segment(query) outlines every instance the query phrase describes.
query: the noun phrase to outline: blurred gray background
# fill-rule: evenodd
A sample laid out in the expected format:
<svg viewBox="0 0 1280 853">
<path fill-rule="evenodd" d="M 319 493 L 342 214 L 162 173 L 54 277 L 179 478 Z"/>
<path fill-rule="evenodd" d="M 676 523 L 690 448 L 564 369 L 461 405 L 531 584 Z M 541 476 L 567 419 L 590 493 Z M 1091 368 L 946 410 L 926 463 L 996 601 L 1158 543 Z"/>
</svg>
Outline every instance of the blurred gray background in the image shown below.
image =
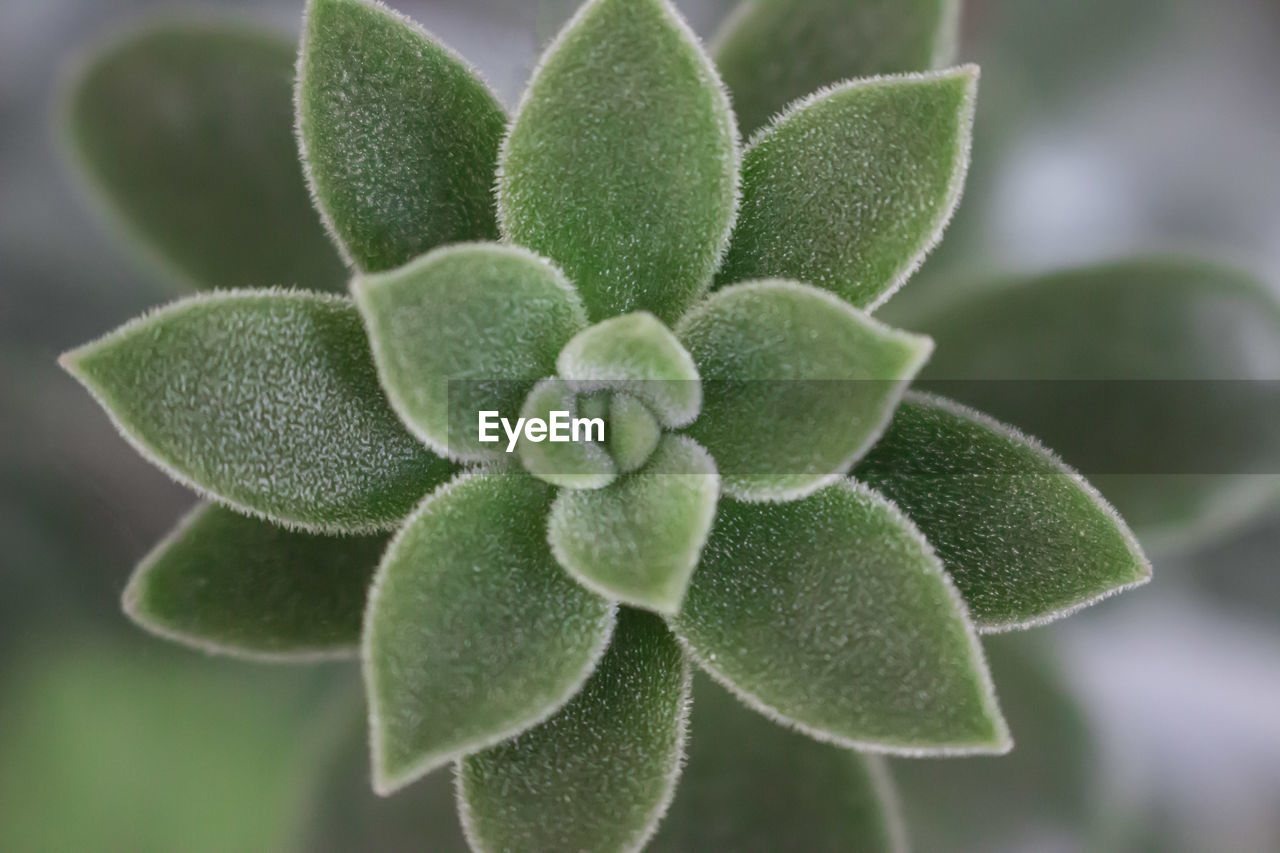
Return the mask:
<svg viewBox="0 0 1280 853">
<path fill-rule="evenodd" d="M 0 849 L 284 849 L 301 843 L 318 850 L 315 828 L 331 818 L 324 792 L 312 792 L 325 720 L 359 721 L 341 697 L 356 693 L 349 671 L 298 672 L 214 661 L 155 642 L 128 626 L 116 603 L 132 565 L 193 501 L 128 449 L 89 400 L 53 363 L 58 354 L 175 295 L 160 272 L 141 262 L 85 200 L 58 140 L 59 87 L 81 50 L 113 32 L 173 14 L 244 17 L 290 32 L 296 30 L 302 0 L 0 0 L 0 659 Z M 1154 250 L 1198 251 L 1233 259 L 1280 288 L 1280 6 L 1264 0 L 968 0 L 960 57 L 984 65 L 975 158 L 966 200 L 943 247 L 915 284 L 923 294 L 1003 272 L 1049 269 Z M 1064 813 L 1049 786 L 1011 828 L 1009 815 L 970 813 L 975 849 L 1280 850 L 1280 508 L 1227 541 L 1157 560 L 1155 583 L 1040 633 L 1033 641 L 1054 664 L 1090 730 L 1092 763 L 1072 794 L 1089 802 Z M 573 3 L 488 0 L 393 1 L 476 63 L 509 103 L 513 103 L 541 44 L 570 12 Z M 1020 771 L 1037 780 L 1064 772 L 1054 749 L 1072 751 L 1055 731 L 1033 731 L 1053 694 L 1033 691 L 1018 715 L 1030 719 Z M 422 839 L 365 836 L 394 819 L 374 812 L 344 817 L 349 844 L 390 849 Z M 679 0 L 695 29 L 708 36 L 733 5 L 732 0 Z M 1010 785 L 995 764 L 957 771 L 953 787 Z M 360 761 L 352 761 L 351 782 L 322 783 L 345 797 L 362 788 Z M 920 846 L 947 850 L 946 834 L 921 827 Z M 909 813 L 915 807 L 909 770 L 902 778 Z M 919 797 L 961 798 L 964 792 L 934 790 Z"/>
</svg>

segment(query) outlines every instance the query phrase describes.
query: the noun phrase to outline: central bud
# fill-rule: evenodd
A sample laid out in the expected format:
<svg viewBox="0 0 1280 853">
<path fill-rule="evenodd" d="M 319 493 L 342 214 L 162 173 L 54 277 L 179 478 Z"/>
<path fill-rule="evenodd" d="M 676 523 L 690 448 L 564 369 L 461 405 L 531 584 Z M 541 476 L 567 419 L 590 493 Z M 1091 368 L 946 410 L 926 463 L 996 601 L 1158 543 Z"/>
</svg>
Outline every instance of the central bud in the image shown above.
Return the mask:
<svg viewBox="0 0 1280 853">
<path fill-rule="evenodd" d="M 617 467 L 619 473 L 629 473 L 642 467 L 656 448 L 661 438 L 662 428 L 656 417 L 644 403 L 636 397 L 623 391 L 612 392 L 606 390 L 578 396 L 578 417 L 603 420 L 605 424 L 604 445 Z"/>
</svg>

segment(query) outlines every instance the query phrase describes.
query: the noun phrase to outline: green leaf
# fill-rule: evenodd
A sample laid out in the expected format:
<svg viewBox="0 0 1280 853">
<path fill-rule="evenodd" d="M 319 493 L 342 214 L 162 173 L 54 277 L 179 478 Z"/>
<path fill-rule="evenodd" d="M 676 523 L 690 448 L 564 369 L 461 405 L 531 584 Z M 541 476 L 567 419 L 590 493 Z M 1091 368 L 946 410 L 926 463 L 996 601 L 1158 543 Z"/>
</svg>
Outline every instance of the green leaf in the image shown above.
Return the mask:
<svg viewBox="0 0 1280 853">
<path fill-rule="evenodd" d="M 147 252 L 197 288 L 281 285 L 328 289 L 345 288 L 346 273 L 313 208 L 298 164 L 293 132 L 291 84 L 295 59 L 294 43 L 273 33 L 225 24 L 171 23 L 142 29 L 93 57 L 78 76 L 71 91 L 67 116 L 70 145 L 81 169 L 107 209 Z"/>
<path fill-rule="evenodd" d="M 620 472 L 629 473 L 638 469 L 650 458 L 662 438 L 663 433 L 659 423 L 647 406 L 635 397 L 625 393 L 611 394 L 607 424 L 607 444 L 610 455 L 614 458 Z"/>
<path fill-rule="evenodd" d="M 583 393 L 604 389 L 623 390 L 648 404 L 661 422 L 670 428 L 686 426 L 697 417 L 701 406 L 701 389 L 697 369 L 690 355 L 667 327 L 653 315 L 646 312 L 638 312 L 602 321 L 580 333 L 564 347 L 557 360 L 558 376 Z"/>
<path fill-rule="evenodd" d="M 983 631 L 999 631 L 1040 625 L 1151 579 L 1151 566 L 1128 528 L 1096 490 L 1034 440 L 1009 427 L 949 401 L 917 394 L 907 396 L 886 432 L 856 470 L 854 476 L 896 503 L 925 534 L 965 599 L 974 622 Z"/>
<path fill-rule="evenodd" d="M 823 744 L 765 720 L 705 677 L 695 677 L 689 755 L 675 800 L 648 850 L 657 853 L 701 853 L 705 851 L 858 851 L 887 853 L 907 849 L 893 785 L 882 760 Z"/>
<path fill-rule="evenodd" d="M 743 195 L 738 224 L 717 281 L 722 285 L 754 278 L 789 278 L 826 288 L 859 307 L 871 309 L 882 303 L 911 276 L 940 238 L 960 199 L 968 166 L 978 75 L 977 67 L 969 66 L 948 71 L 851 82 L 820 93 L 793 106 L 756 137 L 743 159 Z"/>
<path fill-rule="evenodd" d="M 606 449 L 595 442 L 579 441 L 556 443 L 546 441 L 534 442 L 523 436 L 516 446 L 525 470 L 549 484 L 571 489 L 600 489 L 612 483 L 617 477 L 617 465 Z M 583 411 L 590 398 L 579 397 L 564 381 L 549 379 L 538 384 L 530 393 L 520 413 L 521 418 L 539 418 L 549 421 L 552 411 L 568 411 L 571 417 L 597 417 L 596 413 Z"/>
<path fill-rule="evenodd" d="M 465 61 L 409 20 L 373 0 L 310 0 L 304 29 L 297 94 L 297 117 L 302 154 L 318 205 L 340 245 L 359 269 L 376 272 L 394 268 L 441 244 L 498 236 L 491 189 L 506 118 L 498 100 Z"/>
<path fill-rule="evenodd" d="M 212 505 L 200 505 L 139 564 L 124 593 L 124 609 L 136 623 L 158 635 L 207 651 L 247 658 L 290 662 L 352 656 L 357 653 L 367 588 L 387 542 L 387 536 L 334 537 L 295 532 Z"/>
<path fill-rule="evenodd" d="M 930 340 L 886 328 L 825 291 L 793 282 L 769 281 L 743 284 L 717 292 L 691 311 L 678 326 L 677 333 L 692 355 L 703 381 L 703 413 L 688 431 L 715 457 L 727 496 L 747 500 L 786 500 L 802 497 L 838 479 L 867 450 L 884 427 L 908 383 L 931 353 Z"/>
<path fill-rule="evenodd" d="M 556 354 L 587 322 L 573 286 L 550 264 L 523 249 L 495 244 L 470 244 L 440 248 L 394 271 L 362 276 L 354 282 L 353 293 L 366 322 L 381 380 L 394 409 L 414 433 L 437 452 L 461 460 L 474 461 L 501 457 L 507 442 L 498 428 L 499 443 L 480 442 L 479 411 L 490 410 L 512 417 L 536 381 L 554 371 Z"/>
<path fill-rule="evenodd" d="M 498 213 L 505 236 L 557 261 L 577 285 L 593 321 L 636 310 L 648 310 L 669 324 L 707 289 L 727 241 L 734 216 L 738 186 L 738 136 L 727 96 L 709 59 L 668 0 L 589 0 L 549 47 L 524 97 L 503 148 L 498 186 Z"/>
<path fill-rule="evenodd" d="M 642 849 L 669 804 L 680 772 L 687 720 L 690 673 L 678 645 L 658 618 L 635 611 L 622 610 L 611 648 L 577 697 L 546 723 L 494 748 L 462 759 L 458 773 L 459 809 L 468 839 L 476 851 L 626 851 Z"/>
<path fill-rule="evenodd" d="M 720 485 L 713 458 L 690 438 L 667 435 L 644 467 L 601 490 L 564 490 L 557 496 L 549 519 L 548 540 L 559 563 L 577 580 L 604 597 L 669 615 L 677 612 L 714 520 Z"/>
<path fill-rule="evenodd" d="M 949 63 L 954 55 L 961 3 L 957 0 L 755 0 L 741 4 L 714 40 L 716 62 L 733 97 L 733 105 L 745 134 L 755 130 L 793 101 L 819 89 L 848 79 L 906 72 L 920 72 Z"/>
<path fill-rule="evenodd" d="M 126 439 L 146 458 L 185 485 L 241 511 L 314 532 L 365 532 L 389 528 L 409 513 L 421 497 L 449 476 L 452 466 L 427 451 L 405 431 L 383 397 L 359 315 L 348 298 L 278 290 L 231 291 L 182 300 L 129 323 L 102 338 L 64 355 L 60 362 L 94 395 Z"/>
<path fill-rule="evenodd" d="M 996 703 L 981 650 L 961 600 L 925 539 L 894 506 L 865 488 L 844 480 L 803 500 L 773 505 L 722 501 L 715 526 L 674 628 L 702 668 L 757 710 L 812 737 L 846 747 L 911 755 L 1006 752 L 1012 744 Z"/>
<path fill-rule="evenodd" d="M 366 616 L 363 657 L 371 721 L 375 790 L 386 795 L 459 756 L 499 743 L 547 719 L 577 693 L 605 651 L 614 621 L 614 607 L 571 581 L 558 566 L 546 542 L 546 519 L 555 490 L 535 479 L 521 474 L 477 473 L 463 475 L 432 494 L 406 523 L 389 548 L 376 576 Z"/>
<path fill-rule="evenodd" d="M 1280 438 L 1274 381 L 1280 378 L 1280 304 L 1265 283 L 1243 271 L 1203 260 L 1150 257 L 970 288 L 902 319 L 936 336 L 939 357 L 921 376 L 934 381 L 931 387 L 1038 437 L 1090 480 L 1124 517 L 1149 549 L 1185 547 L 1231 530 L 1274 502 L 1280 491 Z"/>
</svg>

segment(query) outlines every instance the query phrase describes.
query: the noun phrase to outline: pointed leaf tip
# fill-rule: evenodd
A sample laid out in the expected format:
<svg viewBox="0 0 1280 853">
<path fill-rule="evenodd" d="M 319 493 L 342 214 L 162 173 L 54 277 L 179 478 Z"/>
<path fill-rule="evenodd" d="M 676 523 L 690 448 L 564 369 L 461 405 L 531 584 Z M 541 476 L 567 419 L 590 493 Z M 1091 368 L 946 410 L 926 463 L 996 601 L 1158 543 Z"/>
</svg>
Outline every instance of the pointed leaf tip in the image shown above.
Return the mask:
<svg viewBox="0 0 1280 853">
<path fill-rule="evenodd" d="M 642 849 L 668 807 L 680 774 L 688 713 L 690 673 L 678 644 L 658 618 L 641 612 L 621 610 L 614 638 L 596 672 L 572 701 L 543 724 L 506 743 L 462 759 L 457 770 L 459 809 L 469 842 L 477 851 L 544 850 L 632 851 Z"/>
<path fill-rule="evenodd" d="M 864 487 L 844 480 L 803 500 L 771 505 L 722 501 L 715 526 L 673 628 L 704 669 L 755 709 L 812 737 L 850 748 L 908 755 L 998 754 L 1011 748 L 1010 738 L 997 704 L 981 648 L 960 599 L 925 539 L 894 506 Z"/>
<path fill-rule="evenodd" d="M 408 19 L 373 0 L 310 0 L 305 23 L 296 97 L 299 144 L 315 198 L 336 239 L 359 269 L 376 272 L 396 267 L 438 245 L 498 236 L 491 188 L 507 117 L 496 98 L 465 61 Z"/>
<path fill-rule="evenodd" d="M 424 495 L 450 475 L 453 466 L 423 448 L 399 423 L 381 391 L 360 317 L 348 298 L 294 291 L 246 289 L 181 300 L 127 324 L 104 337 L 64 355 L 61 360 L 107 412 L 124 437 L 150 461 L 182 483 L 233 508 L 292 527 L 330 534 L 385 530 L 403 518 Z"/>
<path fill-rule="evenodd" d="M 164 23 L 141 29 L 92 57 L 74 81 L 67 106 L 67 130 L 77 164 L 105 206 L 146 251 L 194 289 L 286 285 L 326 290 L 342 290 L 347 272 L 314 211 L 298 164 L 293 132 L 292 76 L 296 53 L 293 42 L 274 33 L 227 23 Z"/>
<path fill-rule="evenodd" d="M 365 618 L 363 663 L 369 706 L 376 789 L 386 795 L 455 758 L 499 743 L 550 717 L 580 689 L 606 648 L 614 623 L 614 607 L 571 581 L 558 566 L 546 542 L 546 519 L 555 489 L 523 474 L 474 473 L 462 475 L 427 498 L 392 542 L 377 573 Z"/>
<path fill-rule="evenodd" d="M 985 632 L 1041 625 L 1150 579 L 1151 566 L 1128 527 L 1097 492 L 1038 443 L 1011 428 L 945 400 L 912 393 L 899 408 L 888 430 L 853 475 L 897 503 L 921 530 L 936 550 L 967 603 L 976 625 Z"/>
<path fill-rule="evenodd" d="M 199 505 L 138 565 L 123 595 L 124 610 L 137 624 L 157 635 L 208 652 L 258 660 L 292 662 L 354 656 L 358 650 L 367 587 L 388 540 L 387 535 L 335 537 L 295 532 L 209 504 Z"/>
<path fill-rule="evenodd" d="M 592 321 L 644 309 L 671 323 L 705 291 L 726 244 L 736 205 L 738 182 L 738 135 L 727 97 L 712 64 L 668 0 L 593 0 L 584 5 L 547 50 L 525 94 L 503 148 L 498 185 L 498 208 L 504 236 L 554 259 L 578 285 Z"/>
<path fill-rule="evenodd" d="M 911 276 L 938 242 L 959 203 L 969 162 L 978 73 L 975 65 L 945 71 L 851 81 L 820 92 L 792 106 L 758 134 L 743 158 L 743 201 L 738 223 L 717 280 L 720 286 L 752 278 L 788 278 L 827 288 L 856 306 L 871 309 L 882 303 Z"/>
<path fill-rule="evenodd" d="M 952 62 L 961 7 L 960 0 L 755 0 L 740 5 L 714 40 L 716 62 L 733 96 L 734 107 L 746 134 L 766 124 L 769 118 L 792 102 L 822 88 L 845 80 L 908 72 L 923 72 Z"/>
</svg>

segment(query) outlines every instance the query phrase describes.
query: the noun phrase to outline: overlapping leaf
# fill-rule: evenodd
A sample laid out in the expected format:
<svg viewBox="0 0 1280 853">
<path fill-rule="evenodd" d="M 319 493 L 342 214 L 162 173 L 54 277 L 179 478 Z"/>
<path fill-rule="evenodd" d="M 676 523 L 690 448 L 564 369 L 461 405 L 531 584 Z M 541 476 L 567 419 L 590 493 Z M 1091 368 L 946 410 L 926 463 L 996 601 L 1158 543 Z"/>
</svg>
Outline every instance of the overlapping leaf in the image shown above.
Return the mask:
<svg viewBox="0 0 1280 853">
<path fill-rule="evenodd" d="M 927 542 L 898 510 L 874 493 L 845 480 L 805 499 L 781 504 L 758 504 L 722 501 L 714 528 L 674 628 L 703 668 L 758 710 L 814 737 L 849 747 L 909 754 L 1001 753 L 1010 747 L 1009 735 L 995 702 L 982 653 L 961 601 Z"/>
<path fill-rule="evenodd" d="M 208 651 L 260 659 L 297 660 L 353 655 L 357 652 L 367 589 L 387 541 L 387 536 L 334 537 L 295 532 L 212 505 L 202 505 L 191 512 L 168 538 L 155 548 L 136 570 L 124 594 L 124 608 L 135 622 L 160 635 Z"/>
<path fill-rule="evenodd" d="M 658 618 L 635 611 L 622 610 L 611 647 L 577 697 L 545 723 L 504 744 L 461 760 L 458 777 L 460 809 L 469 840 L 476 851 L 550 850 L 630 851 L 642 848 L 671 799 L 680 770 L 688 708 L 689 672 L 678 644 Z"/>
<path fill-rule="evenodd" d="M 768 281 L 743 284 L 714 294 L 683 318 L 676 332 L 693 357 L 703 381 L 703 413 L 688 432 L 711 452 L 721 473 L 726 494 L 743 500 L 793 499 L 815 491 L 842 475 L 867 448 L 883 427 L 909 381 L 928 356 L 932 345 L 927 339 L 885 328 L 827 292 L 792 282 Z"/>
<path fill-rule="evenodd" d="M 536 381 L 552 372 L 558 352 L 587 322 L 572 286 L 551 264 L 519 248 L 481 243 L 440 248 L 394 271 L 358 277 L 353 289 L 367 325 L 381 380 L 395 409 L 415 433 L 437 451 L 465 461 L 503 456 L 506 441 L 481 442 L 477 423 L 480 411 L 494 411 L 513 419 Z"/>
<path fill-rule="evenodd" d="M 70 139 L 80 164 L 108 207 L 149 251 L 196 286 L 204 288 L 287 285 L 319 289 L 342 289 L 346 279 L 341 259 L 330 244 L 311 204 L 298 164 L 293 132 L 291 81 L 295 56 L 294 44 L 278 35 L 225 24 L 187 23 L 149 27 L 108 48 L 84 67 L 72 91 L 68 111 Z"/>
<path fill-rule="evenodd" d="M 304 31 L 297 92 L 297 121 L 303 160 L 325 220 L 352 261 L 363 271 L 381 271 L 397 267 L 439 244 L 497 237 L 491 188 L 506 117 L 495 97 L 464 61 L 416 25 L 374 0 L 310 0 Z"/>
<path fill-rule="evenodd" d="M 497 205 L 504 235 L 558 262 L 579 288 L 592 321 L 636 310 L 648 310 L 670 323 L 705 291 L 726 242 L 733 219 L 737 189 L 737 133 L 729 103 L 714 69 L 669 0 L 588 0 L 547 51 L 526 92 L 503 150 Z"/>
<path fill-rule="evenodd" d="M 555 490 L 523 474 L 475 473 L 459 477 L 430 496 L 393 541 L 378 572 L 365 621 L 364 668 L 370 708 L 375 789 L 387 794 L 452 759 L 502 741 L 549 717 L 577 692 L 604 651 L 613 625 L 614 607 L 572 582 L 556 563 L 546 542 L 545 522 Z"/>
<path fill-rule="evenodd" d="M 939 240 L 959 201 L 968 165 L 978 72 L 974 66 L 949 71 L 848 82 L 795 105 L 756 138 L 743 159 L 743 195 L 738 224 L 717 280 L 721 285 L 754 278 L 789 278 L 829 289 L 858 307 L 873 308 L 889 297 L 915 270 Z"/>
<path fill-rule="evenodd" d="M 1150 578 L 1151 568 L 1129 529 L 1095 490 L 1033 440 L 1008 427 L 941 398 L 912 395 L 899 407 L 889 428 L 855 471 L 855 476 L 899 505 L 935 548 L 963 597 L 976 624 L 985 631 L 1004 630 L 1047 622 Z"/>
<path fill-rule="evenodd" d="M 388 528 L 408 514 L 421 497 L 450 474 L 451 466 L 425 449 L 400 425 L 380 389 L 361 320 L 349 299 L 296 292 L 263 290 L 230 292 L 184 300 L 128 324 L 101 339 L 64 355 L 61 363 L 90 390 L 128 440 L 148 458 L 183 483 L 234 507 L 287 525 L 323 532 L 357 532 Z"/>
</svg>

